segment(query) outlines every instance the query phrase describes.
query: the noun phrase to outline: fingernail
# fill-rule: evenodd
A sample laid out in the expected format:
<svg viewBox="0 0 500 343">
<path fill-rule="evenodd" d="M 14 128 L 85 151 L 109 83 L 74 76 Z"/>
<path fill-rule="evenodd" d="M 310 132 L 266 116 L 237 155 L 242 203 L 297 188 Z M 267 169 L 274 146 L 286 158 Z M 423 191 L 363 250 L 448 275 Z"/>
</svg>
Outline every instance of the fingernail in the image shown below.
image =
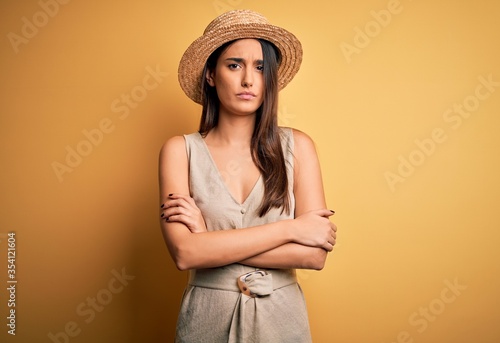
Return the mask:
<svg viewBox="0 0 500 343">
<path fill-rule="evenodd" d="M 334 210 L 330 210 L 332 214 L 335 214 L 335 211 Z"/>
<path fill-rule="evenodd" d="M 168 196 L 170 197 L 174 194 L 169 194 Z"/>
<path fill-rule="evenodd" d="M 168 218 L 167 216 L 166 221 L 169 221 L 169 217 Z"/>
<path fill-rule="evenodd" d="M 164 213 L 163 214 L 162 212 L 161 217 L 164 217 Z"/>
<path fill-rule="evenodd" d="M 163 205 L 162 203 L 161 208 L 164 208 L 164 204 Z"/>
</svg>

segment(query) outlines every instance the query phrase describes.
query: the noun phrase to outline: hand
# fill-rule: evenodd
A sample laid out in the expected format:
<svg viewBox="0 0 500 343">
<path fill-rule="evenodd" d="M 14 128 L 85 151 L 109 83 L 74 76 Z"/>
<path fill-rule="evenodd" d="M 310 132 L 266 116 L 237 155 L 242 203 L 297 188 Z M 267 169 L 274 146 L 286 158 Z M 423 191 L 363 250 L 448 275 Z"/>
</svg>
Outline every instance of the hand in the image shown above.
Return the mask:
<svg viewBox="0 0 500 343">
<path fill-rule="evenodd" d="M 329 252 L 332 251 L 336 241 L 336 233 L 337 229 L 336 225 L 329 221 L 329 217 L 335 213 L 326 209 L 321 210 L 316 210 L 305 213 L 294 219 L 295 224 L 295 236 L 294 240 L 295 242 L 303 245 L 322 248 Z"/>
<path fill-rule="evenodd" d="M 167 201 L 161 205 L 161 218 L 169 222 L 178 222 L 183 224 L 193 233 L 207 232 L 206 224 L 200 210 L 197 206 L 193 198 L 189 196 L 178 194 L 169 194 Z"/>
</svg>

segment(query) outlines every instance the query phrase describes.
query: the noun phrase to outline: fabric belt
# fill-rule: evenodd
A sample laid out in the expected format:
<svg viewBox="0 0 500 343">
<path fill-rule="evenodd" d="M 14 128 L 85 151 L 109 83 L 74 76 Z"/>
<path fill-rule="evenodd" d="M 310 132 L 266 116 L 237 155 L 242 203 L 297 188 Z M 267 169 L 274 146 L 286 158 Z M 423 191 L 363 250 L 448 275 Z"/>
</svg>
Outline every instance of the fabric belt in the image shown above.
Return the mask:
<svg viewBox="0 0 500 343">
<path fill-rule="evenodd" d="M 295 269 L 273 270 L 261 270 L 238 264 L 234 264 L 218 268 L 194 270 L 190 271 L 189 285 L 198 287 L 229 291 L 238 292 L 238 299 L 235 304 L 231 320 L 228 343 L 255 342 L 278 342 L 280 337 L 275 337 L 275 331 L 272 326 L 272 319 L 275 314 L 273 301 L 273 297 L 269 295 L 274 291 L 297 283 Z"/>
<path fill-rule="evenodd" d="M 296 283 L 297 281 L 295 269 L 274 269 L 270 270 L 239 268 L 235 269 L 231 268 L 223 267 L 219 268 L 191 270 L 189 276 L 189 284 L 193 286 L 215 289 L 230 291 L 239 292 L 252 297 L 270 295 L 274 290 Z"/>
</svg>

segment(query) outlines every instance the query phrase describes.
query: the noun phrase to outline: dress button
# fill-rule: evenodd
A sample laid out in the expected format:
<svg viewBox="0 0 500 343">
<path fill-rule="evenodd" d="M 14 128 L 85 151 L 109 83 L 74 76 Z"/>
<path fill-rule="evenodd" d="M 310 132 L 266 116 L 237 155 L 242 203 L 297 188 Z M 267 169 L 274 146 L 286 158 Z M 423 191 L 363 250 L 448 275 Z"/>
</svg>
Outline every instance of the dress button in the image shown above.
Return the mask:
<svg viewBox="0 0 500 343">
<path fill-rule="evenodd" d="M 241 213 L 244 214 L 246 213 L 246 210 L 243 208 L 241 208 Z"/>
</svg>

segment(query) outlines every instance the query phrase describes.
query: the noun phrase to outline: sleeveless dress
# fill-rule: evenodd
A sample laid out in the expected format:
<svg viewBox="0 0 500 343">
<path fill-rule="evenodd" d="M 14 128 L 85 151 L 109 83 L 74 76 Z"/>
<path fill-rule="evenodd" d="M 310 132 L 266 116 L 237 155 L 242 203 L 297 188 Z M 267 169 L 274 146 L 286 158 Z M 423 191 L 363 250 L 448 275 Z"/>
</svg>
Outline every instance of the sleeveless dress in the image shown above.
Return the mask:
<svg viewBox="0 0 500 343">
<path fill-rule="evenodd" d="M 311 339 L 306 306 L 301 288 L 298 284 L 294 269 L 279 270 L 275 269 L 264 270 L 236 263 L 216 268 L 190 270 L 188 284 L 184 292 L 177 324 L 176 343 L 310 343 Z M 293 193 L 293 134 L 290 128 L 280 128 L 282 146 L 286 162 L 291 202 L 291 214 L 281 213 L 281 209 L 272 209 L 263 217 L 258 216 L 257 211 L 264 194 L 264 184 L 261 176 L 243 203 L 238 203 L 230 193 L 223 179 L 232 173 L 241 172 L 236 164 L 229 163 L 224 170 L 219 171 L 201 135 L 197 133 L 184 136 L 186 144 L 189 166 L 189 178 L 191 195 L 202 212 L 208 231 L 240 229 L 293 218 L 295 203 Z"/>
</svg>

